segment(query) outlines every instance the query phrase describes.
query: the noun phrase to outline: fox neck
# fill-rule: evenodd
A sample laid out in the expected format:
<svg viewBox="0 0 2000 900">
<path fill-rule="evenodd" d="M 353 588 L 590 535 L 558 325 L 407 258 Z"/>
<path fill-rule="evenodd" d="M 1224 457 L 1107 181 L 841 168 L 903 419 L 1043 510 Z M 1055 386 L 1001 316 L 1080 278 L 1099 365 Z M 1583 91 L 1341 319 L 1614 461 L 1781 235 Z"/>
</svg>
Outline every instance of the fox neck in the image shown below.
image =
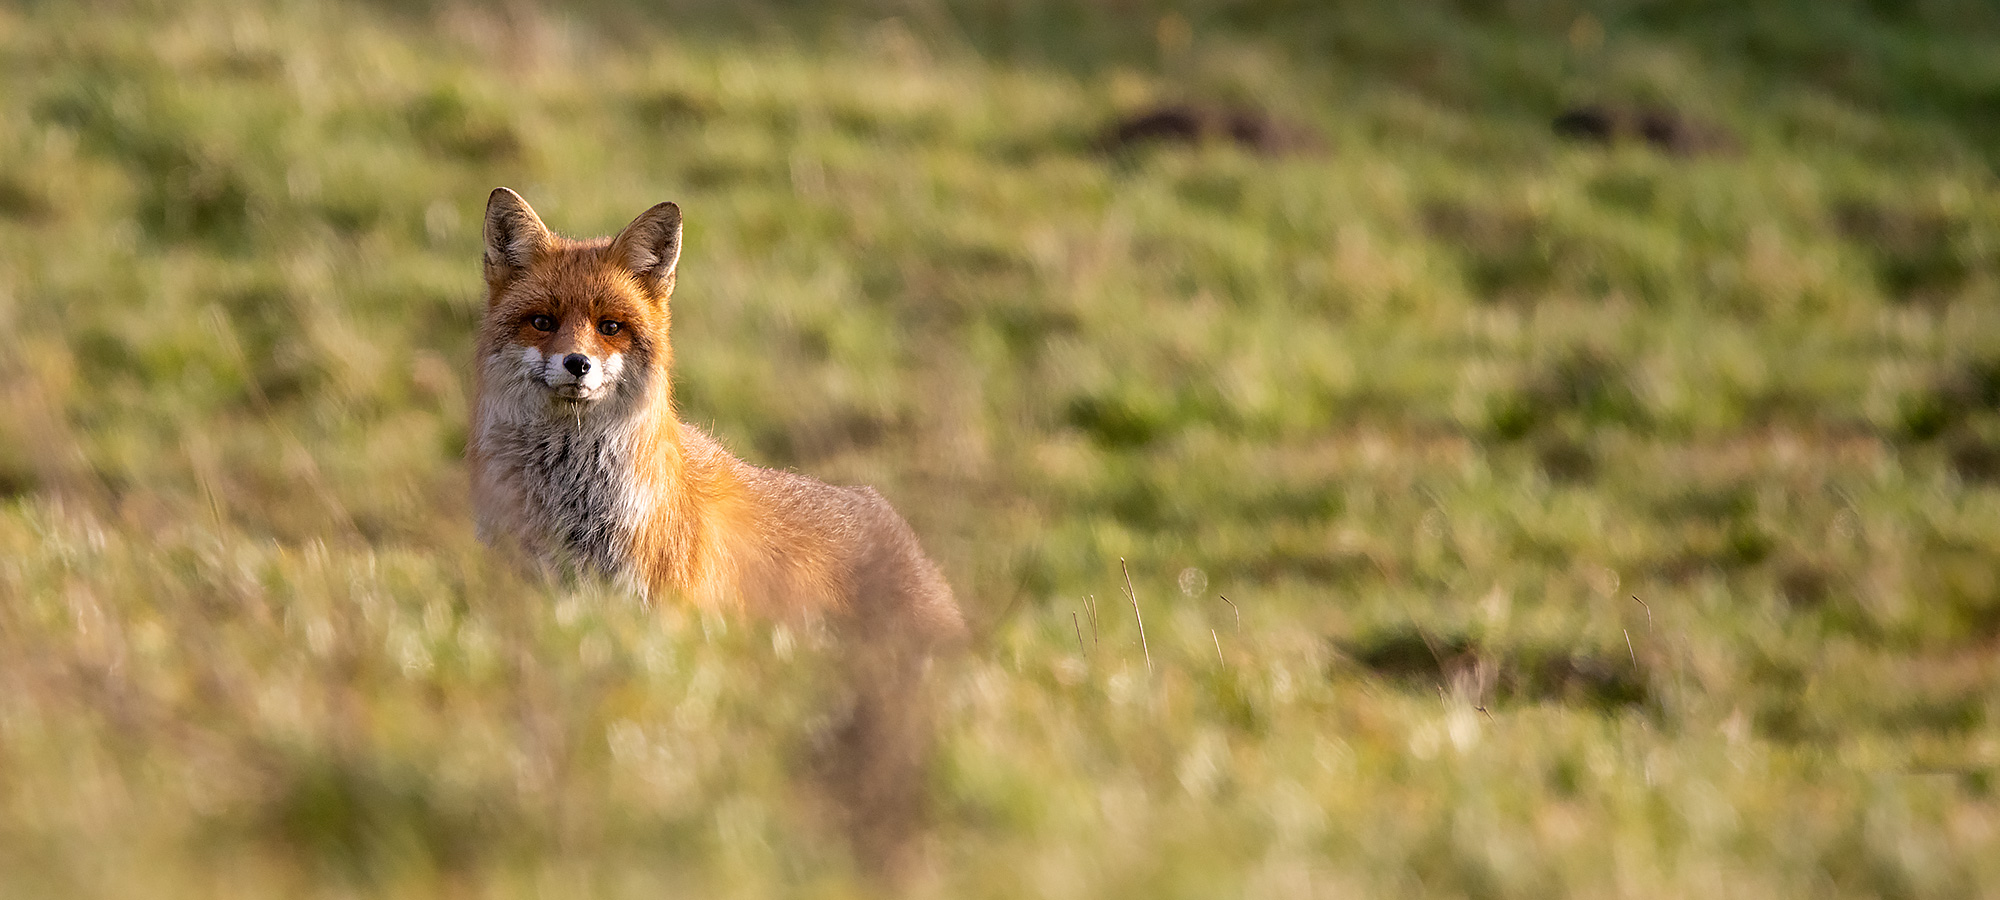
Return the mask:
<svg viewBox="0 0 2000 900">
<path fill-rule="evenodd" d="M 658 587 L 637 570 L 640 556 L 687 562 L 695 549 L 700 514 L 690 483 L 689 461 L 665 372 L 655 372 L 648 390 L 627 399 L 612 398 L 589 408 L 550 408 L 543 397 L 529 402 L 509 402 L 520 398 L 491 397 L 483 405 L 478 438 L 483 454 L 521 502 L 522 520 L 512 525 L 531 550 L 548 562 L 571 563 L 617 577 L 631 578 L 642 588 Z"/>
</svg>

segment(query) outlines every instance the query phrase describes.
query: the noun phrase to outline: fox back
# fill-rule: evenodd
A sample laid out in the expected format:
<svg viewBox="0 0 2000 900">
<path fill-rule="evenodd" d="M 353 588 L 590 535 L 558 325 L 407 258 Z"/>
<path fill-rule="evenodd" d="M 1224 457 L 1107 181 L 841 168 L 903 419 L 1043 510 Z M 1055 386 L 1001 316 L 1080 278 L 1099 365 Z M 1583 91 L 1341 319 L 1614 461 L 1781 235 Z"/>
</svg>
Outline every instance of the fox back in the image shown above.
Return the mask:
<svg viewBox="0 0 2000 900">
<path fill-rule="evenodd" d="M 944 639 L 960 635 L 964 624 L 949 587 L 904 520 L 873 489 L 832 486 L 798 474 L 757 468 L 733 457 L 708 435 L 679 420 L 672 400 L 670 306 L 682 239 L 681 212 L 673 203 L 656 204 L 611 239 L 571 240 L 552 234 L 518 194 L 500 187 L 489 198 L 485 222 L 486 314 L 478 336 L 474 417 L 469 451 L 475 511 L 482 539 L 550 566 L 589 568 L 626 580 L 651 595 L 677 595 L 699 605 L 782 619 L 810 616 L 846 617 Z"/>
</svg>

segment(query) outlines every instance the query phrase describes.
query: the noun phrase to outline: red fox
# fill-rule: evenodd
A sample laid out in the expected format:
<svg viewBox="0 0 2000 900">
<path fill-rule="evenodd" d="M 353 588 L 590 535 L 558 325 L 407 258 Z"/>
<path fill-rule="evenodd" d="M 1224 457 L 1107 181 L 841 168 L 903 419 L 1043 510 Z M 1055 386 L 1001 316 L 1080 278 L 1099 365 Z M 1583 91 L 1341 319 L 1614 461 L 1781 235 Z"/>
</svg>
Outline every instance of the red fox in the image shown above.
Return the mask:
<svg viewBox="0 0 2000 900">
<path fill-rule="evenodd" d="M 949 586 L 903 519 L 870 487 L 837 487 L 797 474 L 758 468 L 733 457 L 708 435 L 678 419 L 673 398 L 670 304 L 682 242 L 682 214 L 674 203 L 655 204 L 612 238 L 569 240 L 551 233 L 520 195 L 502 186 L 489 196 L 484 225 L 487 306 L 477 345 L 476 400 L 469 450 L 474 507 L 482 538 L 552 566 L 579 566 L 628 580 L 648 595 L 677 595 L 698 606 L 781 620 L 818 616 L 892 625 L 932 639 L 956 639 L 965 627 Z"/>
</svg>

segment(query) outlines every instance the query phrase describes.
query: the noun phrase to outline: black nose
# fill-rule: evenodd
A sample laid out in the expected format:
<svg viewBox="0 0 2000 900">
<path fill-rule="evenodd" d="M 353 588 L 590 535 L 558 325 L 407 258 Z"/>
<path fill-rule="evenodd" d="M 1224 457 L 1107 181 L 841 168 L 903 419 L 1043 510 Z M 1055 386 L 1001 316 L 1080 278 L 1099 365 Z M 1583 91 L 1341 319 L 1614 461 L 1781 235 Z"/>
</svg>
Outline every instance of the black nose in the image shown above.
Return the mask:
<svg viewBox="0 0 2000 900">
<path fill-rule="evenodd" d="M 591 369 L 591 363 L 588 356 L 578 353 L 572 353 L 565 357 L 563 363 L 565 369 L 575 376 L 582 377 Z"/>
</svg>

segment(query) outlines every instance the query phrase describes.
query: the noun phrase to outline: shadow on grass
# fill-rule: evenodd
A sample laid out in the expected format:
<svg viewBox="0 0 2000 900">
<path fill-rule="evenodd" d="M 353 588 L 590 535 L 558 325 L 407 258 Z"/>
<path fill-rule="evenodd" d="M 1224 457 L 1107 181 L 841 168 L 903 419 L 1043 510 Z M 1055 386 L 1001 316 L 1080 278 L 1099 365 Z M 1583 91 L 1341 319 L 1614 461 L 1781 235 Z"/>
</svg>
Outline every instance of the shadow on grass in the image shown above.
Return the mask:
<svg viewBox="0 0 2000 900">
<path fill-rule="evenodd" d="M 1434 635 L 1417 628 L 1396 628 L 1335 645 L 1340 654 L 1372 675 L 1407 689 L 1424 691 L 1472 688 L 1482 702 L 1559 703 L 1608 711 L 1633 707 L 1656 708 L 1659 701 L 1649 680 L 1633 660 L 1613 653 L 1581 648 L 1561 648 L 1530 645 L 1503 647 L 1465 635 Z"/>
</svg>

